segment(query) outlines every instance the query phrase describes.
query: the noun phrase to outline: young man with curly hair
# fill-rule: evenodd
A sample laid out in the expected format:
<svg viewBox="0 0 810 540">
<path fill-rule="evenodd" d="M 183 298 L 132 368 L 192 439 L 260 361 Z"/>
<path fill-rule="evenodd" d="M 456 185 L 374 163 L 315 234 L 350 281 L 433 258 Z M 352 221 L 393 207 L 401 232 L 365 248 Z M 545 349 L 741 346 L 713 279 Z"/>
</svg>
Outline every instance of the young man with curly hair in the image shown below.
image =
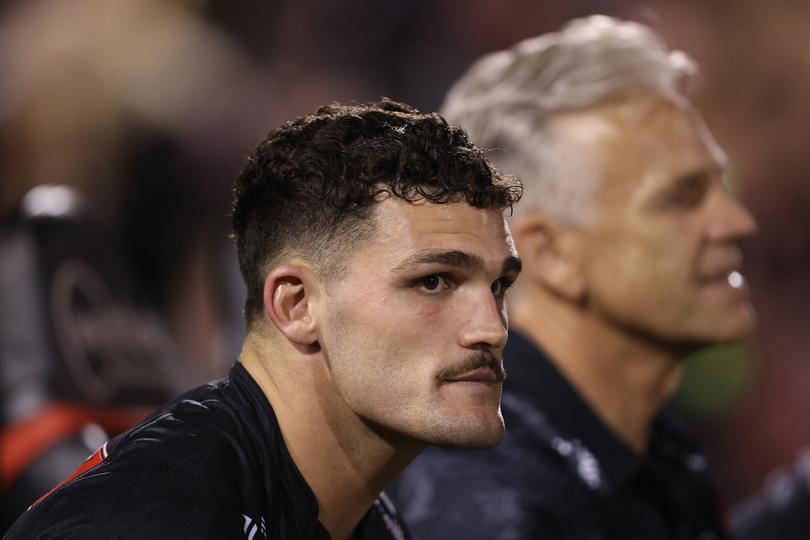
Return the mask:
<svg viewBox="0 0 810 540">
<path fill-rule="evenodd" d="M 427 445 L 474 448 L 494 446 L 504 435 L 499 401 L 504 373 L 500 357 L 507 338 L 504 293 L 521 269 L 502 212 L 519 198 L 520 184 L 498 174 L 461 131 L 434 114 L 423 115 L 404 105 L 386 100 L 366 106 L 328 106 L 271 132 L 251 156 L 236 185 L 233 223 L 240 264 L 248 289 L 245 313 L 249 326 L 241 356 L 226 380 L 196 388 L 104 447 L 73 478 L 39 501 L 21 517 L 7 538 L 336 538 L 402 538 L 406 534 L 380 490 Z"/>
</svg>

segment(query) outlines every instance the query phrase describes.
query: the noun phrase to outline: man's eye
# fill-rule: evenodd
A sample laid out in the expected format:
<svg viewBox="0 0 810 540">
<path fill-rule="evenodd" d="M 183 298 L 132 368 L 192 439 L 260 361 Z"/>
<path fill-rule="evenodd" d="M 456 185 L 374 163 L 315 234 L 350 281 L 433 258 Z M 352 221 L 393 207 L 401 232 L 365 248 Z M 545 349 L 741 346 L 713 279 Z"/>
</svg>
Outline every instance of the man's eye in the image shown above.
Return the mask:
<svg viewBox="0 0 810 540">
<path fill-rule="evenodd" d="M 710 187 L 711 178 L 704 173 L 695 173 L 679 180 L 668 192 L 664 193 L 661 199 L 661 207 L 689 209 L 698 207 L 704 199 Z"/>
<path fill-rule="evenodd" d="M 670 202 L 673 206 L 677 206 L 687 208 L 698 206 L 705 196 L 706 190 L 704 186 L 694 185 L 689 185 L 682 188 L 673 193 L 670 197 Z"/>
<path fill-rule="evenodd" d="M 503 296 L 508 288 L 512 286 L 512 281 L 507 278 L 501 278 L 492 283 L 491 290 L 494 296 Z"/>
<path fill-rule="evenodd" d="M 430 294 L 438 294 L 443 290 L 449 288 L 450 284 L 446 278 L 438 274 L 434 274 L 422 278 L 417 281 L 417 286 L 420 291 Z"/>
</svg>

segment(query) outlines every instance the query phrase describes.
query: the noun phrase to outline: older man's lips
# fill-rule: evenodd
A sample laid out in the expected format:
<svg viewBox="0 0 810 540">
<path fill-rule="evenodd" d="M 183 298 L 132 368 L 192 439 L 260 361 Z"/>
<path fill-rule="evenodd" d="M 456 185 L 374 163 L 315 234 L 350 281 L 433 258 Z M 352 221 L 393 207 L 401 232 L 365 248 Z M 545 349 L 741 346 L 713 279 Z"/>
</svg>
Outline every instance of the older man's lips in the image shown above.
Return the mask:
<svg viewBox="0 0 810 540">
<path fill-rule="evenodd" d="M 739 270 L 733 268 L 729 268 L 703 277 L 700 281 L 702 288 L 709 294 L 713 296 L 720 295 L 719 297 L 729 297 L 746 298 L 748 294 L 748 289 L 746 280 Z"/>
</svg>

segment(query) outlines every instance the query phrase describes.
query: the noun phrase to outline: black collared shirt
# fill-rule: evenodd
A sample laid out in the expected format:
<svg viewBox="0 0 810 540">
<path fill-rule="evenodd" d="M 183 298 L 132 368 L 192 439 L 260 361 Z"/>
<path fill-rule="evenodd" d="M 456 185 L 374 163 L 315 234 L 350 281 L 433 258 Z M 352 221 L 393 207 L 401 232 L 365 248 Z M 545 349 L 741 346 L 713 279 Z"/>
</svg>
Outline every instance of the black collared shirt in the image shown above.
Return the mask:
<svg viewBox="0 0 810 540">
<path fill-rule="evenodd" d="M 289 455 L 272 409 L 261 390 L 240 363 L 235 365 L 227 379 L 197 388 L 174 401 L 131 430 L 110 441 L 88 460 L 82 473 L 62 485 L 23 514 L 8 533 L 5 540 L 66 539 L 274 539 L 329 539 L 329 534 L 318 520 L 319 503 Z M 381 495 L 356 528 L 353 539 L 399 539 L 407 537 L 390 503 Z"/>
<path fill-rule="evenodd" d="M 521 335 L 512 332 L 503 358 L 509 375 L 504 386 L 503 411 L 507 432 L 504 440 L 496 449 L 468 451 L 429 449 L 413 462 L 396 483 L 392 494 L 416 539 L 464 538 L 578 540 L 709 540 L 724 538 L 713 490 L 706 473 L 706 463 L 702 454 L 670 419 L 661 414 L 654 423 L 647 455 L 637 455 L 613 434 L 600 420 L 543 353 Z"/>
</svg>

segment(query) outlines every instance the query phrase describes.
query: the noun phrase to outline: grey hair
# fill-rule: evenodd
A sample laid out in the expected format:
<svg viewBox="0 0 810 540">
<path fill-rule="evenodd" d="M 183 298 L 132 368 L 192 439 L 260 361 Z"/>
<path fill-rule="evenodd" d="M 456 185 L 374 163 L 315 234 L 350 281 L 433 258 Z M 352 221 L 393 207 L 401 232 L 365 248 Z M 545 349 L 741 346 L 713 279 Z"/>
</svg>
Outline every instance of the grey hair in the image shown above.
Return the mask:
<svg viewBox="0 0 810 540">
<path fill-rule="evenodd" d="M 488 150 L 491 158 L 502 172 L 520 177 L 524 184 L 524 196 L 514 213 L 517 217 L 530 210 L 541 210 L 558 219 L 571 223 L 580 223 L 592 214 L 593 195 L 599 182 L 596 156 L 585 156 L 572 144 L 568 144 L 549 127 L 549 120 L 557 113 L 584 110 L 598 105 L 612 98 L 640 90 L 650 90 L 664 95 L 679 96 L 686 80 L 696 72 L 696 65 L 684 52 L 669 50 L 661 38 L 648 26 L 600 15 L 572 20 L 559 31 L 528 39 L 518 43 L 510 49 L 489 54 L 478 60 L 451 88 L 442 107 L 442 113 L 450 122 L 462 126 L 478 146 Z"/>
</svg>

